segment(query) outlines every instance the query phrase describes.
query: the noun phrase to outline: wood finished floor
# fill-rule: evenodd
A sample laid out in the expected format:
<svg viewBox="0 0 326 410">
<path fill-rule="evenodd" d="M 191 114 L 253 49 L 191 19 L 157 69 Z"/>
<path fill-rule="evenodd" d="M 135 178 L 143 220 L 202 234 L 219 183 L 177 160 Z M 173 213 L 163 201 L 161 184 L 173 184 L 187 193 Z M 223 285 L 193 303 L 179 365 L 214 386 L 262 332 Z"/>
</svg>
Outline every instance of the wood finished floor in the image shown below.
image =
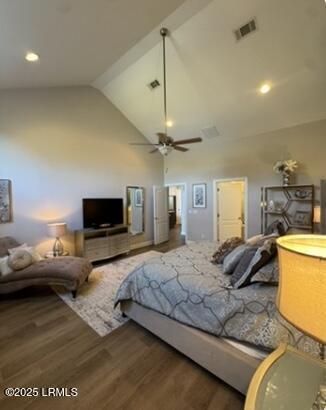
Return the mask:
<svg viewBox="0 0 326 410">
<path fill-rule="evenodd" d="M 102 339 L 49 288 L 35 288 L 0 297 L 0 410 L 41 409 L 111 409 L 162 410 L 199 409 L 237 410 L 243 408 L 244 400 L 243 396 L 141 327 L 130 321 Z M 6 398 L 2 390 L 7 387 L 28 387 L 78 387 L 79 394 L 77 398 Z M 176 231 L 174 240 L 167 244 L 148 248 L 165 251 L 182 244 L 182 240 Z"/>
</svg>

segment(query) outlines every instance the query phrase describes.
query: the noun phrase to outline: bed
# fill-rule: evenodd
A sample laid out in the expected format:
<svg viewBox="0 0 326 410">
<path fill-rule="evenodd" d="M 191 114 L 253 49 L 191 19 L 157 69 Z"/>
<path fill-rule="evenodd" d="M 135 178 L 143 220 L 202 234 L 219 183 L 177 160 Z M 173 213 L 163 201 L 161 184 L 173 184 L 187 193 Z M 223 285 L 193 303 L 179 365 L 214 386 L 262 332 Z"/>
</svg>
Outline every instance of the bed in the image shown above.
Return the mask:
<svg viewBox="0 0 326 410">
<path fill-rule="evenodd" d="M 262 359 L 281 342 L 288 342 L 300 349 L 315 353 L 319 350 L 317 344 L 296 330 L 279 315 L 275 303 L 277 287 L 266 284 L 256 283 L 238 290 L 228 289 L 229 276 L 222 273 L 221 266 L 210 263 L 211 256 L 216 249 L 216 242 L 200 242 L 189 244 L 144 262 L 131 272 L 121 285 L 116 296 L 116 305 L 120 303 L 121 310 L 132 319 L 241 392 L 245 394 L 252 376 Z"/>
</svg>

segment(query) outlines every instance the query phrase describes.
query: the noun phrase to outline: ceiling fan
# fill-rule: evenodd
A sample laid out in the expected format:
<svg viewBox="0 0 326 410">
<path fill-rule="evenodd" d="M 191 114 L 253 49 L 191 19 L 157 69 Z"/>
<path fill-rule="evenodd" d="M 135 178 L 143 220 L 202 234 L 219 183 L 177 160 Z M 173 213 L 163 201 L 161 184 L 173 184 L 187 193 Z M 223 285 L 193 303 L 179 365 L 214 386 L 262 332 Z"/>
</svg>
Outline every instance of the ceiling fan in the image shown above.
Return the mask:
<svg viewBox="0 0 326 410">
<path fill-rule="evenodd" d="M 166 72 L 166 56 L 165 43 L 166 37 L 169 33 L 167 28 L 161 28 L 160 33 L 162 37 L 163 41 L 163 68 L 164 90 L 164 112 L 165 128 L 165 132 L 159 132 L 156 134 L 158 137 L 158 143 L 132 143 L 129 145 L 149 145 L 156 148 L 148 153 L 154 153 L 158 151 L 164 155 L 168 155 L 173 149 L 181 152 L 185 152 L 189 150 L 188 148 L 182 147 L 182 145 L 194 143 L 202 142 L 202 138 L 199 137 L 197 138 L 186 139 L 174 141 L 174 139 L 167 135 L 167 128 L 168 124 L 167 113 L 167 95 Z"/>
</svg>

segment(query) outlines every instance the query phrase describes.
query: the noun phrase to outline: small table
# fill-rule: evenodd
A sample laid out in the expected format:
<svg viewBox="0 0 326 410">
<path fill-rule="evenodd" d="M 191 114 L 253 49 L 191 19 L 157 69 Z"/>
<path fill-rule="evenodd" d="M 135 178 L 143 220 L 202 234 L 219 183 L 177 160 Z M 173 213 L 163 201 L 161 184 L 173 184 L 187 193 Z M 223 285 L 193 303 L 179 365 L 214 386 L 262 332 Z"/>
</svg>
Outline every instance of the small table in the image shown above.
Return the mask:
<svg viewBox="0 0 326 410">
<path fill-rule="evenodd" d="M 323 375 L 326 370 L 323 362 L 309 355 L 299 351 L 288 345 L 283 344 L 263 361 L 256 371 L 251 381 L 247 395 L 245 406 L 245 410 L 307 410 L 311 409 L 319 390 L 319 386 L 323 379 Z"/>
<path fill-rule="evenodd" d="M 51 258 L 59 257 L 59 256 L 54 256 L 54 255 L 53 251 L 49 251 L 45 253 L 44 258 L 48 259 Z M 64 251 L 62 255 L 61 254 L 60 257 L 64 256 L 69 256 L 69 252 L 68 251 Z"/>
</svg>

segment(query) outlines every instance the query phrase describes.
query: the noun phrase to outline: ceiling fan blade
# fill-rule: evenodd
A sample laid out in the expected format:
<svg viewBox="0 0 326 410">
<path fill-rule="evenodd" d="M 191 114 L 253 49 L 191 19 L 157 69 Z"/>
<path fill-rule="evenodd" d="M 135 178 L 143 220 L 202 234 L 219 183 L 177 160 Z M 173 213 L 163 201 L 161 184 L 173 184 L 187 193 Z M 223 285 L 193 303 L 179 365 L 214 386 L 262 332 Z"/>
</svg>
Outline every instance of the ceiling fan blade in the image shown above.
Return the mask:
<svg viewBox="0 0 326 410">
<path fill-rule="evenodd" d="M 149 152 L 151 154 L 156 152 L 159 151 L 158 148 L 155 149 Z"/>
<path fill-rule="evenodd" d="M 173 148 L 178 151 L 185 152 L 189 150 L 188 148 L 187 148 L 176 146 L 173 145 Z"/>
<path fill-rule="evenodd" d="M 148 145 L 153 146 L 159 146 L 160 144 L 144 143 L 129 143 L 129 145 L 133 145 L 146 146 Z"/>
<path fill-rule="evenodd" d="M 198 137 L 198 138 L 187 139 L 175 141 L 174 140 L 173 145 L 188 144 L 202 142 L 202 138 Z"/>
</svg>

